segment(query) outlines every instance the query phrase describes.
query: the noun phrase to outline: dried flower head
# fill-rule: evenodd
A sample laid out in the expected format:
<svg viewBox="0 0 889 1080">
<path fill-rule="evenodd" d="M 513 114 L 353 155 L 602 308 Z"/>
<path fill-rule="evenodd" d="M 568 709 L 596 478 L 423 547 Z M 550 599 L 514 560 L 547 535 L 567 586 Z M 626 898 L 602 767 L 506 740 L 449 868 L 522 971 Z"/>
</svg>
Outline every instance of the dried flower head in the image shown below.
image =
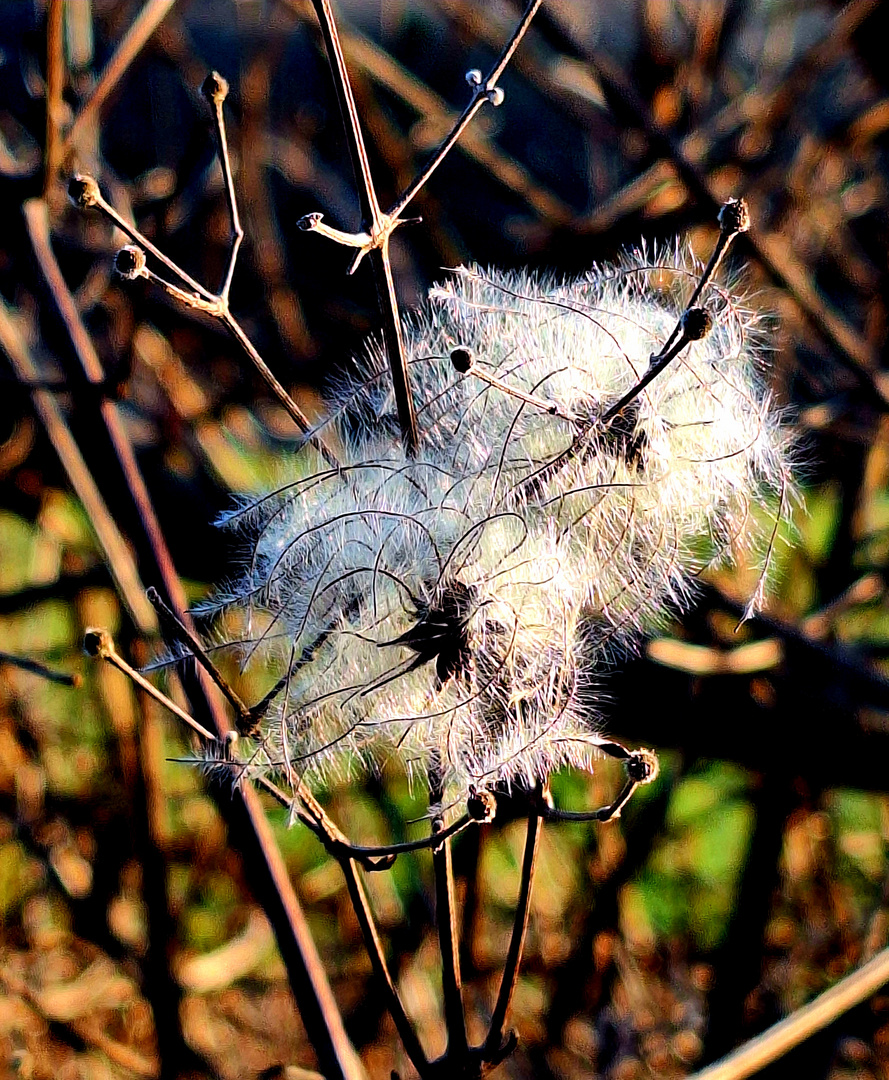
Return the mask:
<svg viewBox="0 0 889 1080">
<path fill-rule="evenodd" d="M 711 563 L 732 560 L 742 549 L 770 548 L 775 520 L 787 513 L 788 438 L 760 377 L 762 338 L 758 320 L 726 286 L 711 285 L 687 305 L 701 270 L 675 252 L 651 258 L 642 251 L 617 268 L 600 268 L 570 283 L 466 267 L 458 270 L 404 326 L 422 444 L 416 458 L 404 455 L 382 359 L 374 352 L 358 380 L 340 390 L 329 423 L 345 451 L 341 465 L 292 480 L 260 499 L 242 502 L 225 520 L 244 534 L 251 554 L 241 579 L 215 601 L 251 611 L 251 652 L 263 645 L 278 650 L 289 670 L 252 767 L 343 773 L 357 763 L 379 766 L 393 752 L 423 775 L 432 767 L 456 797 L 493 783 L 534 783 L 566 763 L 588 767 L 598 752 L 593 683 L 596 669 L 689 603 L 698 574 Z M 774 507 L 772 524 L 750 509 L 763 501 Z"/>
</svg>

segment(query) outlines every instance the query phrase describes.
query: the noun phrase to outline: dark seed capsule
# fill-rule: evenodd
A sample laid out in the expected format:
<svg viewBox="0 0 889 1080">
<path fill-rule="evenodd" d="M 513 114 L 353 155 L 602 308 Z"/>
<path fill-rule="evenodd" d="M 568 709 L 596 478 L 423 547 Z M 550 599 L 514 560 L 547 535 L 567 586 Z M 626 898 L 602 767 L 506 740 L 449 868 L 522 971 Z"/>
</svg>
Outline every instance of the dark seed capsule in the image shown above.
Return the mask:
<svg viewBox="0 0 889 1080">
<path fill-rule="evenodd" d="M 100 196 L 99 185 L 92 176 L 78 174 L 71 178 L 68 187 L 68 194 L 73 203 L 81 208 L 93 207 L 98 203 Z"/>
<path fill-rule="evenodd" d="M 204 96 L 211 104 L 218 104 L 226 99 L 229 89 L 229 83 L 218 72 L 212 71 L 206 78 L 203 83 L 201 89 Z"/>
<path fill-rule="evenodd" d="M 748 205 L 744 199 L 730 199 L 721 208 L 718 215 L 718 221 L 723 232 L 733 234 L 749 231 L 751 220 Z"/>
<path fill-rule="evenodd" d="M 694 307 L 687 310 L 682 317 L 682 329 L 687 339 L 694 341 L 703 339 L 710 331 L 713 325 L 713 319 L 705 309 L 700 307 Z"/>
<path fill-rule="evenodd" d="M 474 359 L 471 350 L 463 346 L 459 346 L 450 351 L 450 358 L 455 369 L 462 374 L 467 373 L 473 365 Z"/>
<path fill-rule="evenodd" d="M 476 821 L 486 823 L 493 821 L 497 810 L 496 798 L 493 792 L 486 789 L 472 791 L 467 800 L 467 813 Z"/>
<path fill-rule="evenodd" d="M 115 270 L 123 277 L 128 280 L 133 280 L 141 275 L 145 268 L 146 260 L 145 255 L 141 248 L 133 245 L 127 245 L 119 250 L 115 257 Z"/>
</svg>

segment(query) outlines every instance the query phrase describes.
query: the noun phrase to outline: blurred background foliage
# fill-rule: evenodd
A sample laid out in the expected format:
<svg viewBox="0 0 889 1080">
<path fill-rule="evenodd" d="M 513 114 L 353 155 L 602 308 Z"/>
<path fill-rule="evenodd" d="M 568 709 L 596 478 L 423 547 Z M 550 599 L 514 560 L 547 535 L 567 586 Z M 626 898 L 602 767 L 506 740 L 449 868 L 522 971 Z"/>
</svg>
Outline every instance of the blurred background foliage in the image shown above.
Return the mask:
<svg viewBox="0 0 889 1080">
<path fill-rule="evenodd" d="M 633 245 L 681 242 L 707 257 L 721 200 L 747 197 L 755 227 L 733 254 L 755 303 L 771 313 L 771 379 L 801 433 L 799 543 L 780 547 L 781 575 L 764 617 L 734 630 L 750 578 L 714 574 L 695 613 L 619 671 L 601 673 L 611 733 L 660 750 L 662 775 L 610 826 L 549 826 L 544 833 L 526 957 L 513 1012 L 521 1050 L 500 1069 L 504 1077 L 629 1079 L 685 1076 L 819 992 L 886 944 L 889 913 L 889 681 L 886 676 L 889 635 L 889 379 L 886 372 L 889 83 L 885 61 L 887 6 L 873 0 L 548 0 L 503 79 L 505 104 L 482 114 L 415 203 L 423 223 L 396 232 L 391 250 L 402 303 L 415 306 L 444 268 L 469 260 L 577 274 Z M 97 418 L 102 396 L 117 400 L 178 569 L 195 599 L 228 573 L 236 554 L 211 523 L 233 492 L 258 491 L 295 465 L 296 431 L 227 337 L 144 282 L 123 283 L 110 268 L 120 239 L 103 220 L 67 206 L 62 178 L 76 168 L 96 173 L 111 201 L 181 265 L 215 289 L 225 265 L 229 225 L 208 112 L 197 90 L 211 67 L 232 83 L 226 109 L 246 237 L 231 304 L 268 363 L 312 416 L 321 412 L 324 390 L 376 326 L 371 274 L 344 275 L 349 254 L 295 228 L 298 217 L 319 209 L 340 228 L 357 229 L 357 205 L 336 104 L 310 6 L 302 0 L 178 0 L 46 184 L 47 0 L 4 0 L 0 14 L 0 317 L 0 980 L 0 1064 L 22 1077 L 301 1076 L 315 1065 L 268 925 L 203 778 L 174 760 L 189 748 L 180 730 L 113 670 L 93 666 L 79 651 L 85 627 L 105 625 L 141 663 L 152 655 L 119 602 L 89 520 L 32 403 L 42 391 L 57 403 L 124 538 L 136 533 L 132 504 Z M 466 70 L 489 67 L 520 13 L 512 3 L 474 0 L 343 0 L 336 7 L 382 203 L 394 201 L 467 99 Z M 354 1041 L 372 1078 L 404 1068 L 403 1053 L 381 1008 L 339 870 L 309 833 L 268 811 Z M 463 835 L 455 847 L 468 1001 L 481 1019 L 490 1006 L 507 945 L 523 838 L 507 807 L 499 825 Z M 367 881 L 409 1009 L 430 1051 L 443 1048 L 428 856 L 405 857 Z M 878 996 L 793 1053 L 772 1074 L 862 1080 L 889 1076 L 889 995 Z M 57 130 L 68 130 L 142 1 L 64 0 L 64 92 L 55 105 Z M 423 797 L 394 774 L 325 796 L 331 814 L 364 843 L 419 834 Z M 33 251 L 20 205 L 45 196 L 55 253 L 105 371 L 99 386 L 86 380 Z M 616 791 L 618 773 L 605 765 L 598 775 L 557 777 L 558 799 L 575 806 L 597 805 Z M 5 659 L 32 658 L 80 678 L 77 688 L 47 681 Z M 34 359 L 28 387 L 9 359 L 11 339 Z M 241 680 L 248 699 L 266 690 L 261 671 Z"/>
</svg>

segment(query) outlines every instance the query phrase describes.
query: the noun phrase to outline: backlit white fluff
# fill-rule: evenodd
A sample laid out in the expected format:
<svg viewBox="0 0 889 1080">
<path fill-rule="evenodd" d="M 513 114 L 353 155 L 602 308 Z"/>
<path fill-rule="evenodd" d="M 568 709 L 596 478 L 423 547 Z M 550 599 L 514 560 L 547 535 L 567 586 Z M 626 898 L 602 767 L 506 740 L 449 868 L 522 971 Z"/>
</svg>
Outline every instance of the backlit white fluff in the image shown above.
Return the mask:
<svg viewBox="0 0 889 1080">
<path fill-rule="evenodd" d="M 302 656 L 266 729 L 261 758 L 267 765 L 342 775 L 359 763 L 378 766 L 394 753 L 422 775 L 434 764 L 456 798 L 484 783 L 540 780 L 565 763 L 589 766 L 598 741 L 589 705 L 594 668 L 689 603 L 695 579 L 705 566 L 770 542 L 775 516 L 785 512 L 788 481 L 787 438 L 758 373 L 761 360 L 757 320 L 723 287 L 710 287 L 701 300 L 715 322 L 709 335 L 689 346 L 608 424 L 600 418 L 639 380 L 674 328 L 700 272 L 673 253 L 672 266 L 642 256 L 572 283 L 472 268 L 457 270 L 404 327 L 421 436 L 421 454 L 409 461 L 400 448 L 387 372 L 373 356 L 360 380 L 337 395 L 328 429 L 343 448 L 342 467 L 295 480 L 265 498 L 241 505 L 227 518 L 249 541 L 251 554 L 240 582 L 219 596 L 219 604 L 242 604 L 262 616 L 255 637 L 288 658 Z M 453 368 L 451 352 L 469 348 L 479 370 L 539 401 L 539 406 Z M 771 505 L 771 523 L 750 506 Z"/>
</svg>

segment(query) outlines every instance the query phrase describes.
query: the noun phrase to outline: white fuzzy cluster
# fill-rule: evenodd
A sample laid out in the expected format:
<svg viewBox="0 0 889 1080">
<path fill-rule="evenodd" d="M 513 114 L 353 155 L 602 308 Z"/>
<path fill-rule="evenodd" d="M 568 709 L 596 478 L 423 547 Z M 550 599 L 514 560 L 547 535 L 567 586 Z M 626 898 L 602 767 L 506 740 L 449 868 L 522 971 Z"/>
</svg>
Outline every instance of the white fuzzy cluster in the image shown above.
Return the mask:
<svg viewBox="0 0 889 1080">
<path fill-rule="evenodd" d="M 472 268 L 457 270 L 404 327 L 422 448 L 413 460 L 402 451 L 387 371 L 379 355 L 371 358 L 361 378 L 340 393 L 324 435 L 341 448 L 341 467 L 294 479 L 262 499 L 244 502 L 225 520 L 247 539 L 250 555 L 241 580 L 216 601 L 249 607 L 258 639 L 294 668 L 266 726 L 258 764 L 331 775 L 364 763 L 378 768 L 393 753 L 423 776 L 434 767 L 455 797 L 492 782 L 534 782 L 566 763 L 588 766 L 596 754 L 593 672 L 688 603 L 700 571 L 745 549 L 769 548 L 777 517 L 785 513 L 788 472 L 787 438 L 758 371 L 762 350 L 756 319 L 725 287 L 710 286 L 700 301 L 714 320 L 709 335 L 690 344 L 622 411 L 606 423 L 601 418 L 639 381 L 680 318 L 700 270 L 674 253 L 669 263 L 640 254 L 624 265 L 568 282 Z M 467 375 L 454 370 L 453 350 L 469 349 L 476 363 Z M 487 374 L 526 396 L 519 397 L 477 376 Z"/>
</svg>

